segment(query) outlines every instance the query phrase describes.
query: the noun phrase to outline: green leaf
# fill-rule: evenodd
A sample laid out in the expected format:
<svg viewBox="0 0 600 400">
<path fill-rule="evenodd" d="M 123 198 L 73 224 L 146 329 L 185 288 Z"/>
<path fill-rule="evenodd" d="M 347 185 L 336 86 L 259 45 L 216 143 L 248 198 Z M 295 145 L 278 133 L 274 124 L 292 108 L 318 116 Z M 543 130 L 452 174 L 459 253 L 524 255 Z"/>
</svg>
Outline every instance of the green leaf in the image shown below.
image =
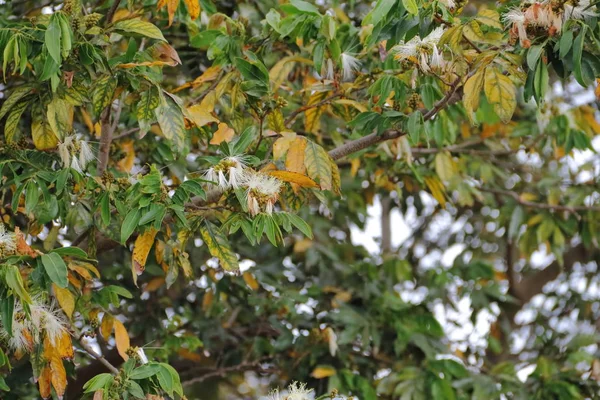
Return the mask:
<svg viewBox="0 0 600 400">
<path fill-rule="evenodd" d="M 47 274 L 53 282 L 57 285 L 62 288 L 66 288 L 68 285 L 67 273 L 68 275 L 67 267 L 64 261 L 59 254 L 55 253 L 49 253 L 41 256 L 41 262 L 44 267 Z"/>
<path fill-rule="evenodd" d="M 5 279 L 6 285 L 12 290 L 15 295 L 19 297 L 20 301 L 31 304 L 32 300 L 28 292 L 25 290 L 19 269 L 15 265 L 6 266 Z"/>
<path fill-rule="evenodd" d="M 12 336 L 12 329 L 13 317 L 15 301 L 15 297 L 11 295 L 12 296 L 4 296 L 0 301 L 0 314 L 1 320 L 4 330 L 8 333 L 9 337 Z M 4 365 L 4 362 L 0 362 L 0 366 Z M 2 351 L 0 348 L 0 354 Z M 2 354 L 0 356 L 3 356 L 3 352 Z"/>
<path fill-rule="evenodd" d="M 410 14 L 414 15 L 418 15 L 419 8 L 416 2 L 416 0 L 402 0 L 402 2 L 405 8 Z"/>
<path fill-rule="evenodd" d="M 153 86 L 148 90 L 141 93 L 139 103 L 138 102 L 136 113 L 138 122 L 140 126 L 140 136 L 142 137 L 149 131 L 151 123 L 156 117 L 154 111 L 160 103 L 160 97 L 157 89 Z"/>
<path fill-rule="evenodd" d="M 540 105 L 544 100 L 546 92 L 549 87 L 549 77 L 547 65 L 542 61 L 540 61 L 535 71 L 534 84 L 534 91 L 536 102 Z"/>
<path fill-rule="evenodd" d="M 298 229 L 307 237 L 311 239 L 313 238 L 312 230 L 310 226 L 302 219 L 298 216 L 294 214 L 288 213 L 286 213 L 287 218 L 289 219 L 292 224 L 293 225 Z"/>
<path fill-rule="evenodd" d="M 143 390 L 139 384 L 133 381 L 129 381 L 128 383 L 127 381 L 127 390 L 130 394 L 136 398 L 141 399 L 145 399 L 146 397 Z"/>
<path fill-rule="evenodd" d="M 591 83 L 583 73 L 582 66 L 582 61 L 585 36 L 587 32 L 587 25 L 583 25 L 583 26 L 577 37 L 574 42 L 573 47 L 573 58 L 575 78 L 579 84 L 585 87 L 589 86 Z"/>
<path fill-rule="evenodd" d="M 573 31 L 570 29 L 565 32 L 562 33 L 559 43 L 559 58 L 561 59 L 565 58 L 571 49 L 573 44 L 573 35 L 574 37 Z"/>
<path fill-rule="evenodd" d="M 183 114 L 180 107 L 170 98 L 166 96 L 161 96 L 161 101 L 154 111 L 157 118 L 158 123 L 165 138 L 169 140 L 174 144 L 176 151 L 180 152 L 184 150 L 185 144 L 185 126 Z"/>
<path fill-rule="evenodd" d="M 50 56 L 54 60 L 56 64 L 60 65 L 62 60 L 61 57 L 61 29 L 58 14 L 53 14 L 50 18 L 50 22 L 45 32 L 45 38 L 44 42 Z"/>
<path fill-rule="evenodd" d="M 211 255 L 219 259 L 222 267 L 226 270 L 232 272 L 239 272 L 239 265 L 237 256 L 230 246 L 230 244 L 226 236 L 221 231 L 221 230 L 209 221 L 205 221 L 205 225 L 200 228 L 201 235 L 208 248 Z"/>
<path fill-rule="evenodd" d="M 6 73 L 8 70 L 8 66 L 10 62 L 14 57 L 14 53 L 15 47 L 17 47 L 18 46 L 16 36 L 12 36 L 5 46 L 3 53 L 3 76 L 5 83 L 6 81 Z"/>
<path fill-rule="evenodd" d="M 52 130 L 59 139 L 63 139 L 71 130 L 71 116 L 72 106 L 64 100 L 57 97 L 54 97 L 47 107 L 46 117 L 49 125 Z"/>
<path fill-rule="evenodd" d="M 537 63 L 544 49 L 544 45 L 534 45 L 529 48 L 527 55 L 527 64 L 530 70 L 535 70 L 536 68 Z"/>
<path fill-rule="evenodd" d="M 376 25 L 381 21 L 387 16 L 388 16 L 389 12 L 396 2 L 396 0 L 378 0 L 375 6 L 365 17 L 362 22 L 363 26 L 371 24 Z"/>
<path fill-rule="evenodd" d="M 509 225 L 509 229 L 508 234 L 509 239 L 515 239 L 519 233 L 520 228 L 523 223 L 525 219 L 525 214 L 523 208 L 517 205 L 513 211 Z"/>
<path fill-rule="evenodd" d="M 6 391 L 10 391 L 10 389 L 8 385 L 7 385 L 3 376 L 0 376 L 0 390 Z"/>
<path fill-rule="evenodd" d="M 55 253 L 63 257 L 67 256 L 71 257 L 75 257 L 79 258 L 86 259 L 88 256 L 86 252 L 80 248 L 76 247 L 60 247 L 62 248 L 57 248 L 50 251 L 51 253 Z"/>
<path fill-rule="evenodd" d="M 13 107 L 17 105 L 18 102 L 26 96 L 33 90 L 34 86 L 30 84 L 23 84 L 25 85 L 20 85 L 13 90 L 8 98 L 4 101 L 0 110 L 0 119 L 2 119 Z"/>
<path fill-rule="evenodd" d="M 147 364 L 133 370 L 129 377 L 132 379 L 144 379 L 155 375 L 161 370 L 161 366 L 158 364 Z"/>
<path fill-rule="evenodd" d="M 332 190 L 332 171 L 329 156 L 323 148 L 317 144 L 309 140 L 307 140 L 305 151 L 305 165 L 307 170 L 308 176 L 319 183 L 322 190 Z"/>
<path fill-rule="evenodd" d="M 23 101 L 18 103 L 17 103 L 9 113 L 6 120 L 4 132 L 5 136 L 6 142 L 10 144 L 17 142 L 15 135 L 16 135 L 20 120 L 23 113 L 30 103 L 27 101 Z"/>
<path fill-rule="evenodd" d="M 27 214 L 31 213 L 32 211 L 38 203 L 40 197 L 38 188 L 38 184 L 35 181 L 31 180 L 26 184 L 25 197 L 25 209 Z"/>
<path fill-rule="evenodd" d="M 105 286 L 105 290 L 116 294 L 120 296 L 125 298 L 132 299 L 133 295 L 126 289 L 120 286 L 113 285 Z"/>
<path fill-rule="evenodd" d="M 111 218 L 110 203 L 110 198 L 108 192 L 104 193 L 100 201 L 101 215 L 102 223 L 107 227 L 110 223 Z"/>
<path fill-rule="evenodd" d="M 164 370 L 166 369 L 171 375 L 172 385 L 173 391 L 180 396 L 184 396 L 183 391 L 181 383 L 180 378 L 177 371 L 170 365 L 165 363 L 161 363 L 160 365 L 163 369 Z"/>
<path fill-rule="evenodd" d="M 265 67 L 260 61 L 250 62 L 242 58 L 237 57 L 234 61 L 236 66 L 244 78 L 245 80 L 254 81 L 258 81 L 268 86 L 269 80 L 269 74 Z"/>
<path fill-rule="evenodd" d="M 96 390 L 105 388 L 111 385 L 113 381 L 113 376 L 109 373 L 103 373 L 98 375 L 97 375 L 84 384 L 83 388 L 85 393 L 95 392 Z"/>
<path fill-rule="evenodd" d="M 121 234 L 120 238 L 123 245 L 128 239 L 136 228 L 137 228 L 139 221 L 141 217 L 141 213 L 139 209 L 134 209 L 129 212 L 126 216 L 121 227 Z"/>
<path fill-rule="evenodd" d="M 174 386 L 173 377 L 170 370 L 164 366 L 167 364 L 159 364 L 159 371 L 157 372 L 157 376 L 159 383 L 160 387 L 172 397 L 173 396 Z"/>
<path fill-rule="evenodd" d="M 123 20 L 119 21 L 114 24 L 114 29 L 121 32 L 126 33 L 131 33 L 140 35 L 159 40 L 166 41 L 160 29 L 151 23 L 142 20 L 138 18 Z"/>
<path fill-rule="evenodd" d="M 92 99 L 94 113 L 99 116 L 102 111 L 111 103 L 117 87 L 118 80 L 115 76 L 111 75 L 104 75 L 95 81 L 93 88 Z"/>
</svg>

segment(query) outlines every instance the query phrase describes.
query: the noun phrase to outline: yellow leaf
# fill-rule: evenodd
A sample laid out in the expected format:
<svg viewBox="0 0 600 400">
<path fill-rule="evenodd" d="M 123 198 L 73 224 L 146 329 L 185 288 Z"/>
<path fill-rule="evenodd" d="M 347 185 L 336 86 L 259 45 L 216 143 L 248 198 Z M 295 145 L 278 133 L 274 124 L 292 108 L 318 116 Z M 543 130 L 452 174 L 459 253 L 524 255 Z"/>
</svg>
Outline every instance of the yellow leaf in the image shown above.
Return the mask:
<svg viewBox="0 0 600 400">
<path fill-rule="evenodd" d="M 311 240 L 307 238 L 302 238 L 304 239 L 299 240 L 294 243 L 293 252 L 296 253 L 303 253 L 307 251 L 313 244 L 312 240 Z"/>
<path fill-rule="evenodd" d="M 275 160 L 278 160 L 284 156 L 289 151 L 290 146 L 297 136 L 295 132 L 281 132 L 282 137 L 276 140 L 273 145 L 273 156 Z"/>
<path fill-rule="evenodd" d="M 167 4 L 168 18 L 169 22 L 168 25 L 169 27 L 173 24 L 174 15 L 177 9 L 179 4 L 179 0 L 167 0 Z"/>
<path fill-rule="evenodd" d="M 137 67 L 146 67 L 163 66 L 168 65 L 172 66 L 177 64 L 172 61 L 166 61 L 157 60 L 153 61 L 148 61 L 137 63 L 125 63 L 116 65 L 117 68 L 125 69 L 129 69 Z"/>
<path fill-rule="evenodd" d="M 221 122 L 212 115 L 210 110 L 203 106 L 203 103 L 197 104 L 187 108 L 187 113 L 191 119 L 194 124 L 199 128 L 214 122 Z"/>
<path fill-rule="evenodd" d="M 62 288 L 53 283 L 52 286 L 57 300 L 60 306 L 67 316 L 71 319 L 75 308 L 75 299 L 73 295 L 68 288 Z"/>
<path fill-rule="evenodd" d="M 100 327 L 100 331 L 102 335 L 102 336 L 106 341 L 109 338 L 112 332 L 114 325 L 114 321 L 115 321 L 114 317 L 110 314 L 106 312 L 105 312 L 103 316 L 102 322 Z"/>
<path fill-rule="evenodd" d="M 441 180 L 446 182 L 451 180 L 454 176 L 458 174 L 458 167 L 456 163 L 448 152 L 441 152 L 436 155 L 435 160 L 435 169 L 437 174 Z"/>
<path fill-rule="evenodd" d="M 62 360 L 59 356 L 55 356 L 50 359 L 51 377 L 51 381 L 56 393 L 59 398 L 62 398 L 65 392 L 67 382 L 66 371 Z"/>
<path fill-rule="evenodd" d="M 163 277 L 155 277 L 150 280 L 145 286 L 143 290 L 145 292 L 151 292 L 155 291 L 161 287 L 165 284 L 165 278 Z"/>
<path fill-rule="evenodd" d="M 54 349 L 54 354 L 62 358 L 73 359 L 74 357 L 74 353 L 73 346 L 70 334 L 65 331 L 57 338 Z"/>
<path fill-rule="evenodd" d="M 432 195 L 438 202 L 442 208 L 445 208 L 446 202 L 445 193 L 445 189 L 438 177 L 428 176 L 423 178 Z"/>
<path fill-rule="evenodd" d="M 223 142 L 230 142 L 235 134 L 234 130 L 229 127 L 226 123 L 220 122 L 217 130 L 214 134 L 212 138 L 209 143 L 213 145 L 218 145 Z"/>
<path fill-rule="evenodd" d="M 87 111 L 83 108 L 80 108 L 81 116 L 82 114 L 82 119 L 84 123 L 88 129 L 89 132 L 93 134 L 94 132 L 94 125 L 92 120 L 90 116 Z"/>
<path fill-rule="evenodd" d="M 287 56 L 278 61 L 271 69 L 269 72 L 269 78 L 273 88 L 276 90 L 280 88 L 280 87 L 294 67 L 296 62 L 301 62 L 310 65 L 314 64 L 311 60 L 297 56 Z"/>
<path fill-rule="evenodd" d="M 314 188 L 318 188 L 319 186 L 317 183 L 305 175 L 299 173 L 288 171 L 271 171 L 267 173 L 283 181 L 296 184 L 303 187 Z"/>
<path fill-rule="evenodd" d="M 486 68 L 485 77 L 484 89 L 489 103 L 493 105 L 496 113 L 504 123 L 508 123 L 511 119 L 517 104 L 516 99 L 516 92 L 515 87 L 511 80 L 496 68 L 491 66 Z"/>
<path fill-rule="evenodd" d="M 126 8 L 122 8 L 118 10 L 117 10 L 114 15 L 112 21 L 114 22 L 113 23 L 118 21 L 123 20 L 132 15 L 130 11 Z"/>
<path fill-rule="evenodd" d="M 212 66 L 206 69 L 203 74 L 202 74 L 192 82 L 192 87 L 197 87 L 207 82 L 209 82 L 213 81 L 218 78 L 219 75 L 221 71 L 221 67 L 217 65 L 216 66 Z"/>
<path fill-rule="evenodd" d="M 312 133 L 317 133 L 320 127 L 320 117 L 323 111 L 324 106 L 319 106 L 310 108 L 305 111 L 305 131 Z M 316 92 L 311 95 L 308 101 L 307 106 L 309 106 L 317 104 L 324 100 L 328 96 L 329 92 Z"/>
<path fill-rule="evenodd" d="M 336 370 L 332 366 L 328 366 L 324 365 L 326 366 L 319 366 L 315 368 L 311 374 L 314 378 L 319 379 L 327 378 L 336 374 Z"/>
<path fill-rule="evenodd" d="M 315 143 L 307 140 L 306 143 L 304 162 L 309 177 L 316 181 L 317 179 L 322 190 L 332 190 L 332 168 L 329 155 L 322 147 Z"/>
<path fill-rule="evenodd" d="M 43 399 L 47 399 L 51 397 L 51 370 L 49 366 L 44 366 L 41 370 L 38 380 L 39 389 L 40 395 Z"/>
<path fill-rule="evenodd" d="M 125 155 L 125 157 L 118 161 L 118 168 L 123 172 L 130 172 L 134 164 L 135 158 L 134 141 L 130 139 L 124 141 L 120 144 L 121 150 Z"/>
<path fill-rule="evenodd" d="M 202 310 L 205 311 L 205 312 L 209 310 L 212 303 L 214 299 L 214 293 L 209 288 L 204 294 L 202 302 Z"/>
<path fill-rule="evenodd" d="M 52 149 L 56 147 L 58 143 L 58 139 L 57 137 L 48 124 L 44 123 L 44 121 L 36 118 L 32 123 L 31 130 L 32 128 L 32 137 L 35 147 L 39 150 L 47 150 Z"/>
<path fill-rule="evenodd" d="M 354 177 L 356 176 L 360 167 L 361 163 L 360 158 L 355 158 L 350 161 L 351 165 L 351 176 Z"/>
<path fill-rule="evenodd" d="M 463 104 L 464 106 L 470 121 L 474 124 L 476 122 L 475 113 L 479 107 L 480 101 L 480 93 L 483 88 L 484 80 L 484 70 L 479 70 L 471 77 L 464 83 Z"/>
<path fill-rule="evenodd" d="M 114 319 L 115 339 L 118 352 L 123 359 L 127 361 L 129 357 L 126 353 L 130 346 L 130 339 L 127 331 L 125 327 L 122 322 L 117 319 Z"/>
<path fill-rule="evenodd" d="M 293 172 L 296 172 L 301 174 L 305 174 L 306 170 L 305 161 L 305 153 L 307 144 L 307 140 L 302 137 L 297 137 L 291 144 L 285 162 L 286 170 Z"/>
<path fill-rule="evenodd" d="M 200 14 L 200 7 L 199 0 L 184 0 L 185 3 L 189 14 L 192 20 L 193 20 L 197 19 Z"/>
<path fill-rule="evenodd" d="M 358 102 L 354 100 L 346 99 L 339 99 L 334 102 L 336 104 L 346 105 L 351 106 L 355 108 L 360 112 L 365 112 L 368 110 L 365 106 Z"/>
<path fill-rule="evenodd" d="M 258 281 L 256 279 L 253 274 L 247 271 L 243 273 L 243 278 L 245 282 L 252 290 L 256 291 L 259 287 Z"/>
<path fill-rule="evenodd" d="M 153 245 L 157 230 L 151 227 L 142 234 L 137 237 L 135 242 L 132 257 L 132 269 L 134 282 L 137 287 L 137 277 L 143 273 L 149 252 Z"/>
</svg>

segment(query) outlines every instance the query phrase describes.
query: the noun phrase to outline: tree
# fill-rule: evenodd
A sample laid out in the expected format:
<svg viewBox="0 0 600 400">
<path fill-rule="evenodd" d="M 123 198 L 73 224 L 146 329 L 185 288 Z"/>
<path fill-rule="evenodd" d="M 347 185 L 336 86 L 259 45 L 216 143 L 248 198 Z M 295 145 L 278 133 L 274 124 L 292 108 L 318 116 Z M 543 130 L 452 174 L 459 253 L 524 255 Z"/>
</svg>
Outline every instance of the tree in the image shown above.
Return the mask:
<svg viewBox="0 0 600 400">
<path fill-rule="evenodd" d="M 600 96 L 600 35 L 598 2 L 584 0 L 506 1 L 496 8 L 488 2 L 453 0 L 389 0 L 344 2 L 167 0 L 152 1 L 16 0 L 0 3 L 0 50 L 4 83 L 0 111 L 0 215 L 0 387 L 4 398 L 187 399 L 258 398 L 277 386 L 289 389 L 270 393 L 273 399 L 356 397 L 363 399 L 598 399 L 600 374 L 598 289 L 600 189 L 598 100 Z M 379 250 L 371 252 L 351 238 L 369 220 L 367 206 L 381 203 Z M 403 225 L 389 222 L 398 211 Z"/>
</svg>

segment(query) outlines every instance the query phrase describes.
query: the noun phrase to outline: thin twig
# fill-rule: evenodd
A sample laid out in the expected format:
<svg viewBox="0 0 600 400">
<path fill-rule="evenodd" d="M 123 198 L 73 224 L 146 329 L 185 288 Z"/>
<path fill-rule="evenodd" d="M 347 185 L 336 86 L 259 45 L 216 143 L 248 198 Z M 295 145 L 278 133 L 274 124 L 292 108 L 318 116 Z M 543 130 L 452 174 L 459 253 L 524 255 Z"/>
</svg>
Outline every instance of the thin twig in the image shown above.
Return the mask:
<svg viewBox="0 0 600 400">
<path fill-rule="evenodd" d="M 292 112 L 289 117 L 285 120 L 284 125 L 287 127 L 293 122 L 296 116 L 310 109 L 322 106 L 329 103 L 332 100 L 343 95 L 341 92 L 337 92 L 321 101 L 301 107 Z"/>
<path fill-rule="evenodd" d="M 79 338 L 79 342 L 82 347 L 88 354 L 101 363 L 112 373 L 117 375 L 120 371 L 109 362 L 101 355 L 95 352 L 95 351 L 89 344 L 84 341 L 83 337 Z"/>
<path fill-rule="evenodd" d="M 523 206 L 541 209 L 545 209 L 555 211 L 565 211 L 575 213 L 580 212 L 591 211 L 600 212 L 600 207 L 592 206 L 579 206 L 559 205 L 555 205 L 544 203 L 533 202 L 522 199 L 519 193 L 507 190 L 496 189 L 490 188 L 478 188 L 480 191 L 497 194 L 510 197 L 514 199 L 518 203 Z"/>
<path fill-rule="evenodd" d="M 140 128 L 138 127 L 134 128 L 132 128 L 121 133 L 118 135 L 112 137 L 113 141 L 121 138 L 126 137 L 130 135 L 139 131 L 140 131 Z"/>
<path fill-rule="evenodd" d="M 463 38 L 475 49 L 477 53 L 482 53 L 482 50 L 473 42 L 463 33 Z"/>
</svg>

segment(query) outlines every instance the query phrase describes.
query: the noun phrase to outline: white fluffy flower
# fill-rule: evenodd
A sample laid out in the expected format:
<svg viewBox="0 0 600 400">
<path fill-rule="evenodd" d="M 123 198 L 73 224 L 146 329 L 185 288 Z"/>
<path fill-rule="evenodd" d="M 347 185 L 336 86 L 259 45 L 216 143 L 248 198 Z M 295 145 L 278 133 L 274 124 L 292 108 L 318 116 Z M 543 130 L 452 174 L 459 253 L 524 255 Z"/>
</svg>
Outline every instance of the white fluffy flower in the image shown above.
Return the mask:
<svg viewBox="0 0 600 400">
<path fill-rule="evenodd" d="M 20 302 L 16 304 L 14 309 L 11 335 L 3 329 L 0 330 L 0 336 L 5 339 L 12 350 L 18 352 L 31 352 L 36 343 L 40 343 L 43 337 L 48 338 L 52 345 L 56 345 L 56 341 L 67 331 L 67 323 L 65 318 L 61 311 L 53 303 L 49 305 L 44 302 L 41 297 L 38 296 L 33 298 L 30 307 L 30 318 L 28 318 L 22 305 Z"/>
<path fill-rule="evenodd" d="M 0 256 L 4 256 L 12 254 L 16 251 L 16 235 L 12 232 L 7 231 L 3 223 L 0 221 Z"/>
<path fill-rule="evenodd" d="M 512 35 L 518 37 L 520 42 L 521 46 L 525 47 L 529 47 L 530 42 L 527 36 L 526 27 L 526 22 L 525 13 L 521 9 L 517 8 L 513 8 L 507 12 L 504 16 L 504 21 L 509 24 L 512 25 L 511 32 Z"/>
<path fill-rule="evenodd" d="M 146 364 L 148 363 L 148 359 L 143 349 L 144 348 L 138 347 L 136 351 L 137 354 L 140 360 L 141 365 L 142 364 Z"/>
<path fill-rule="evenodd" d="M 575 1 L 576 5 L 570 4 L 573 2 L 567 2 L 564 6 L 564 12 L 563 17 L 565 20 L 570 19 L 578 19 L 580 20 L 597 16 L 593 9 L 590 0 L 579 0 Z"/>
<path fill-rule="evenodd" d="M 38 298 L 34 298 L 33 303 L 30 307 L 31 311 L 31 321 L 38 336 L 43 331 L 52 344 L 55 345 L 57 340 L 67 331 L 67 323 L 61 311 L 52 303 L 49 305 L 44 303 Z"/>
<path fill-rule="evenodd" d="M 270 400 L 311 400 L 312 396 L 313 389 L 306 389 L 306 384 L 304 383 L 292 382 L 288 387 L 287 391 L 287 395 L 280 394 L 278 389 L 273 390 L 270 395 Z"/>
<path fill-rule="evenodd" d="M 254 216 L 263 211 L 268 214 L 272 214 L 276 202 L 282 185 L 282 182 L 276 178 L 259 172 L 246 172 L 242 185 L 246 187 L 246 194 L 247 206 L 250 214 Z"/>
<path fill-rule="evenodd" d="M 71 168 L 81 173 L 94 158 L 94 155 L 88 143 L 84 140 L 77 138 L 74 134 L 66 137 L 58 146 L 58 151 L 62 164 L 64 168 Z"/>
<path fill-rule="evenodd" d="M 444 32 L 443 27 L 438 27 L 422 40 L 418 35 L 414 37 L 406 43 L 401 43 L 393 47 L 391 51 L 395 54 L 395 59 L 400 60 L 408 60 L 418 65 L 423 72 L 427 73 L 434 69 L 442 69 L 446 65 L 443 59 L 442 53 L 437 46 Z"/>
<path fill-rule="evenodd" d="M 244 172 L 247 165 L 247 157 L 241 155 L 236 156 L 231 156 L 224 158 L 217 164 L 206 171 L 204 175 L 204 179 L 216 183 L 221 189 L 225 190 L 231 188 L 237 189 L 240 185 L 244 178 Z"/>
<path fill-rule="evenodd" d="M 444 4 L 448 9 L 454 9 L 456 5 L 455 1 L 453 0 L 440 0 L 440 3 Z"/>
<path fill-rule="evenodd" d="M 356 58 L 346 53 L 341 53 L 341 59 L 343 75 L 343 80 L 348 81 L 352 79 L 354 75 L 354 72 L 358 70 L 361 66 L 361 62 Z"/>
</svg>

